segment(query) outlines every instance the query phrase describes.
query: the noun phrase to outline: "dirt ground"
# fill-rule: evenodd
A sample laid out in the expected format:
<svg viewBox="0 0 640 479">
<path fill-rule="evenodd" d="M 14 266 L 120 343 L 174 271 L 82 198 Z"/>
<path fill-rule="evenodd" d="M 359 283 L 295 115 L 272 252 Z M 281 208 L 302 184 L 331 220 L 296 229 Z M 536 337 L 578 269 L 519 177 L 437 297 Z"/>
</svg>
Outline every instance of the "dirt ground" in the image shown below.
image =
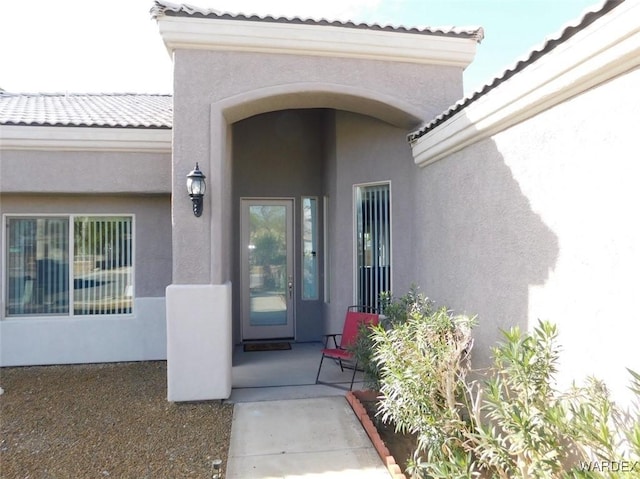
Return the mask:
<svg viewBox="0 0 640 479">
<path fill-rule="evenodd" d="M 397 433 L 393 424 L 384 424 L 377 415 L 377 401 L 360 400 L 376 428 L 382 440 L 397 463 L 405 474 L 407 462 L 412 456 L 416 446 L 416 439 L 413 435 Z"/>
<path fill-rule="evenodd" d="M 169 403 L 166 399 L 166 362 L 141 362 L 137 363 L 9 368 L 0 369 L 0 385 L 5 391 L 0 397 L 0 477 L 4 479 L 23 478 L 49 479 L 104 478 L 211 478 L 212 460 L 221 459 L 226 465 L 230 436 L 233 406 L 216 401 L 195 403 Z"/>
</svg>

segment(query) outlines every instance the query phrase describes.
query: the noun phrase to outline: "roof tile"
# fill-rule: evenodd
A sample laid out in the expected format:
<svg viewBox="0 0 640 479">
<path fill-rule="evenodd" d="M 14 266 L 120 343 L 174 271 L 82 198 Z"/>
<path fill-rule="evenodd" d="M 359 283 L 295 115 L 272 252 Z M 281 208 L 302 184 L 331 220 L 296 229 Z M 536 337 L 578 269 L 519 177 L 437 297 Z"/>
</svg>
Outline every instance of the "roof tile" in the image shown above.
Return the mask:
<svg viewBox="0 0 640 479">
<path fill-rule="evenodd" d="M 281 23 L 339 27 L 381 31 L 455 37 L 468 38 L 474 38 L 478 42 L 482 41 L 484 34 L 482 27 L 410 27 L 373 24 L 336 21 L 332 21 L 325 19 L 314 19 L 295 17 L 275 17 L 270 15 L 264 16 L 231 13 L 209 8 L 203 8 L 185 4 L 177 4 L 164 0 L 156 0 L 151 10 L 152 17 L 156 19 L 164 15 L 169 16 L 175 16 L 232 20 L 264 22 L 269 23 Z"/>
<path fill-rule="evenodd" d="M 121 93 L 115 94 L 71 94 L 49 93 L 33 94 L 0 92 L 0 125 L 61 126 L 166 129 L 172 127 L 172 95 L 134 94 Z"/>
</svg>

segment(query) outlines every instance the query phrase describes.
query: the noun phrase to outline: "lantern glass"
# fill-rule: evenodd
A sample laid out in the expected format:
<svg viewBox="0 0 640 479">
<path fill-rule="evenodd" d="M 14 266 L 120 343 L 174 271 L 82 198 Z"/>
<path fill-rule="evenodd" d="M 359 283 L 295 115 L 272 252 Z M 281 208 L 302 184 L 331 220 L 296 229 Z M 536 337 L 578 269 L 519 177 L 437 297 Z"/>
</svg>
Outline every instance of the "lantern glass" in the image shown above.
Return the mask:
<svg viewBox="0 0 640 479">
<path fill-rule="evenodd" d="M 187 182 L 187 190 L 190 195 L 204 195 L 206 190 L 206 184 L 203 177 L 199 176 L 192 177 L 188 177 Z"/>
</svg>

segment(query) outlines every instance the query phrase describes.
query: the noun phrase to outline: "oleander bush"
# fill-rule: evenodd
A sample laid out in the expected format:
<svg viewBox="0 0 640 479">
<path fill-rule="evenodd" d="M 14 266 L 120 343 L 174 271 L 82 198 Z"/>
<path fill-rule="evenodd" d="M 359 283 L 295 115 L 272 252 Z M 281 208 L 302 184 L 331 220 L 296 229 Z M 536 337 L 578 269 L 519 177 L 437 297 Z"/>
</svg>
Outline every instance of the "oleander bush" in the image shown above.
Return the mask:
<svg viewBox="0 0 640 479">
<path fill-rule="evenodd" d="M 488 378 L 482 385 L 476 384 L 466 387 L 470 398 L 475 395 L 475 400 L 470 402 L 472 411 L 465 435 L 468 439 L 467 445 L 479 469 L 491 478 L 589 478 L 624 477 L 609 469 L 603 471 L 601 466 L 612 462 L 632 464 L 640 460 L 640 440 L 640 416 L 637 409 L 623 413 L 611 399 L 604 383 L 591 377 L 584 386 L 573 386 L 567 393 L 556 389 L 554 377 L 559 357 L 558 332 L 556 326 L 548 322 L 541 322 L 530 334 L 522 333 L 517 327 L 503 333 L 505 341 L 493 350 L 494 364 Z M 640 397 L 639 376 L 632 372 L 636 397 Z M 640 478 L 640 462 L 637 471 Z"/>
<path fill-rule="evenodd" d="M 387 331 L 405 323 L 411 317 L 428 316 L 433 312 L 434 302 L 419 292 L 417 286 L 412 286 L 406 295 L 396 299 L 390 293 L 382 293 L 380 297 L 380 322 L 379 327 Z M 376 391 L 380 390 L 380 373 L 377 362 L 374 358 L 375 349 L 373 337 L 369 326 L 363 326 L 358 335 L 353 350 L 358 364 L 364 371 L 364 379 L 367 387 Z"/>
<path fill-rule="evenodd" d="M 360 357 L 367 370 L 371 382 L 379 390 L 381 398 L 378 413 L 382 420 L 393 424 L 398 432 L 416 434 L 417 444 L 410 470 L 417 471 L 420 463 L 429 455 L 433 460 L 450 459 L 449 450 L 461 449 L 464 438 L 458 434 L 464 421 L 460 399 L 463 392 L 464 378 L 469 367 L 469 354 L 472 346 L 471 331 L 475 318 L 454 314 L 445 307 L 435 308 L 433 303 L 414 288 L 405 296 L 396 300 L 389 297 L 385 298 L 383 313 L 385 318 L 378 327 L 374 328 L 367 334 L 360 334 L 361 343 L 356 347 L 357 351 L 364 349 L 363 342 L 369 345 L 370 357 Z"/>
<path fill-rule="evenodd" d="M 560 350 L 556 325 L 542 321 L 529 334 L 514 328 L 503 332 L 503 341 L 494 348 L 492 368 L 483 372 L 483 380 L 468 380 L 471 365 L 468 357 L 472 346 L 471 332 L 476 319 L 454 314 L 446 308 L 437 308 L 414 288 L 406 296 L 397 299 L 387 296 L 384 303 L 385 318 L 378 327 L 361 333 L 355 352 L 367 371 L 368 382 L 380 392 L 378 415 L 383 421 L 393 424 L 398 432 L 415 434 L 418 440 L 409 471 L 414 478 L 568 478 L 640 477 L 640 375 L 630 370 L 635 401 L 625 412 L 615 405 L 602 381 L 590 377 L 584 386 L 574 385 L 568 392 L 559 391 L 555 383 Z"/>
</svg>

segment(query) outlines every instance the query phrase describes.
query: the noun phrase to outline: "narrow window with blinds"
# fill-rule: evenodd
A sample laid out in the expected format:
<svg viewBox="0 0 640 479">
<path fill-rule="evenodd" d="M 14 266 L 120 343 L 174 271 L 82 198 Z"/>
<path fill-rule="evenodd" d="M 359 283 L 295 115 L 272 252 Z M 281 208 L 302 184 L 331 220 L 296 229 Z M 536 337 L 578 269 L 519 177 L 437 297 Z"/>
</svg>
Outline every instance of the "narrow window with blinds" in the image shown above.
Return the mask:
<svg viewBox="0 0 640 479">
<path fill-rule="evenodd" d="M 380 293 L 391 291 L 391 247 L 390 185 L 386 183 L 376 185 L 356 186 L 355 197 L 356 223 L 356 236 L 355 240 L 357 257 L 356 287 L 357 301 L 361 305 L 379 309 Z"/>
<path fill-rule="evenodd" d="M 117 217 L 105 216 L 77 217 L 7 217 L 7 248 L 5 252 L 6 302 L 6 316 L 50 316 L 128 314 L 132 312 L 133 288 L 133 240 L 132 217 Z"/>
</svg>

